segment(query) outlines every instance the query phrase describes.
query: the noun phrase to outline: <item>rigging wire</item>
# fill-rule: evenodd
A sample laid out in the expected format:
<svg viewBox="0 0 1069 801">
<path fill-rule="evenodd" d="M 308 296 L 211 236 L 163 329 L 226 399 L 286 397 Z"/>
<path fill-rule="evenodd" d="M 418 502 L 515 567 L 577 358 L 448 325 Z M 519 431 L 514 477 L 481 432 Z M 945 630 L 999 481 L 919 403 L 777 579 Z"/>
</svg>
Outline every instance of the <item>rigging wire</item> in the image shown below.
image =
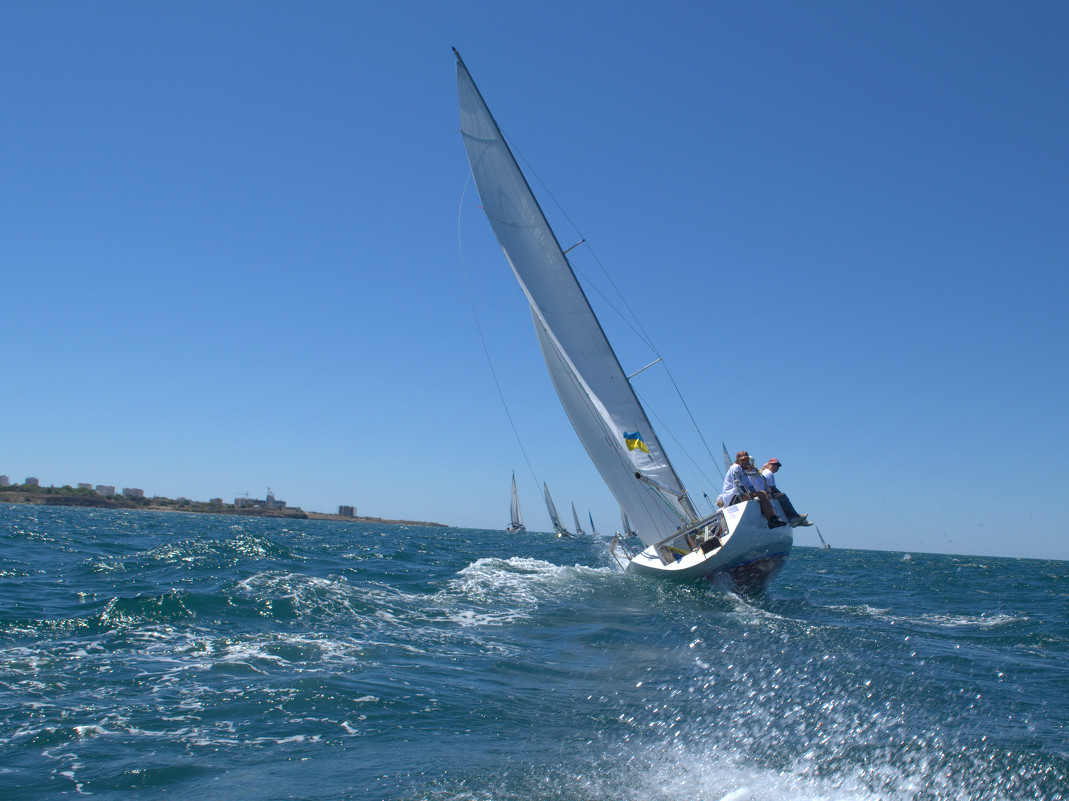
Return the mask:
<svg viewBox="0 0 1069 801">
<path fill-rule="evenodd" d="M 587 240 L 527 159 L 523 157 L 510 137 L 505 137 L 511 150 L 526 166 L 526 172 L 533 177 L 568 223 L 581 239 L 565 253 L 585 244 L 596 264 L 626 312 L 622 312 L 615 302 L 602 291 L 598 284 L 586 276 L 582 270 L 568 260 L 573 270 L 606 305 L 649 349 L 658 359 L 643 370 L 660 361 L 676 395 L 713 464 L 719 466 L 693 413 L 683 396 L 666 362 L 625 297 Z M 492 362 L 476 309 L 463 257 L 463 249 L 461 245 L 461 256 L 467 290 L 481 341 L 503 405 L 531 475 L 537 485 L 538 481 L 510 412 Z M 665 425 L 665 430 L 705 481 L 710 481 L 696 461 L 673 433 L 662 416 L 656 415 Z M 472 176 L 470 170 L 464 189 L 465 193 Z M 459 240 L 460 215 L 458 211 L 458 236 Z M 709 502 L 707 494 L 702 490 L 702 496 Z"/>
<path fill-rule="evenodd" d="M 524 446 L 506 400 L 492 360 L 479 318 L 466 266 L 462 242 L 461 225 L 463 206 L 467 190 L 473 177 L 470 168 L 461 195 L 460 203 L 458 209 L 458 246 L 462 271 L 464 276 L 465 285 L 476 326 L 491 373 L 501 401 L 517 442 L 533 480 L 537 486 L 539 482 Z"/>
<path fill-rule="evenodd" d="M 640 338 L 663 365 L 669 381 L 692 424 L 708 455 L 711 462 L 719 468 L 719 464 L 713 455 L 704 434 L 678 386 L 672 373 L 659 350 L 643 327 L 640 320 L 582 232 L 527 160 L 521 156 L 511 139 L 508 139 L 509 146 L 517 156 L 523 160 L 526 167 L 525 172 L 529 171 L 564 218 L 580 238 L 579 242 L 567 250 L 572 250 L 584 243 L 591 256 L 626 311 L 626 315 L 617 308 L 614 302 L 569 259 L 569 264 L 578 277 L 582 277 L 589 288 L 606 302 L 609 308 Z"/>
</svg>

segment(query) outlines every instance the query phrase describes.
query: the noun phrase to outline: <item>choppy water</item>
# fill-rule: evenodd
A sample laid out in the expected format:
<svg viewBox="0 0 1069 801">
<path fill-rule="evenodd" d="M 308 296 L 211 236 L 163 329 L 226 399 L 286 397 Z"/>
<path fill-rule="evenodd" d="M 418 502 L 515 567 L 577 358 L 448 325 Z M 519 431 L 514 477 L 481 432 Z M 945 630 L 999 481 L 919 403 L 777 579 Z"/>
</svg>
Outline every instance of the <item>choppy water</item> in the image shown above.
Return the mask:
<svg viewBox="0 0 1069 801">
<path fill-rule="evenodd" d="M 503 801 L 874 799 L 1069 799 L 1069 563 L 797 548 L 767 596 L 747 601 L 700 585 L 676 586 L 613 572 L 604 540 L 451 529 L 0 505 L 0 799 L 90 794 L 99 798 L 364 799 Z"/>
</svg>

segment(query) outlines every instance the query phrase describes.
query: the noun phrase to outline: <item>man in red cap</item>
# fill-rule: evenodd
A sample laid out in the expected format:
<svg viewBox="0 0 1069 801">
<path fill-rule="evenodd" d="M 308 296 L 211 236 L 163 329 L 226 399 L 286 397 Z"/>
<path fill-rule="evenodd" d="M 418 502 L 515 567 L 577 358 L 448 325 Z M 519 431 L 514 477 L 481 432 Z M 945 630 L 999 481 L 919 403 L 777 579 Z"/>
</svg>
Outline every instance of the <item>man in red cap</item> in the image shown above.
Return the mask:
<svg viewBox="0 0 1069 801">
<path fill-rule="evenodd" d="M 768 528 L 775 528 L 787 525 L 776 513 L 772 505 L 769 493 L 754 487 L 746 476 L 745 468 L 750 462 L 749 454 L 742 449 L 737 455 L 736 461 L 727 469 L 723 490 L 718 499 L 718 506 L 723 507 L 731 506 L 745 500 L 758 500 L 762 513 L 766 520 Z"/>
<path fill-rule="evenodd" d="M 775 482 L 775 475 L 781 467 L 780 461 L 773 457 L 762 467 L 761 474 L 764 478 L 770 496 L 779 502 L 789 522 L 792 527 L 814 525 L 807 518 L 807 514 L 798 514 L 787 496 L 778 489 Z"/>
</svg>

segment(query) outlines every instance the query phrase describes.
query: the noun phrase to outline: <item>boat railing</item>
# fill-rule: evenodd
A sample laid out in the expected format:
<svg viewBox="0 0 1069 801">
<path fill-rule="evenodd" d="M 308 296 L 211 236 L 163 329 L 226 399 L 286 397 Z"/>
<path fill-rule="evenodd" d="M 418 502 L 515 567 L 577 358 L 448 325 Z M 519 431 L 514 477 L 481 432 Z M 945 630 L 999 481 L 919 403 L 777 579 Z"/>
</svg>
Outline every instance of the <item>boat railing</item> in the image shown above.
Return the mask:
<svg viewBox="0 0 1069 801">
<path fill-rule="evenodd" d="M 628 543 L 624 537 L 617 533 L 613 538 L 610 545 L 610 553 L 614 554 L 617 547 L 621 549 L 628 560 L 634 559 L 641 551 Z"/>
</svg>

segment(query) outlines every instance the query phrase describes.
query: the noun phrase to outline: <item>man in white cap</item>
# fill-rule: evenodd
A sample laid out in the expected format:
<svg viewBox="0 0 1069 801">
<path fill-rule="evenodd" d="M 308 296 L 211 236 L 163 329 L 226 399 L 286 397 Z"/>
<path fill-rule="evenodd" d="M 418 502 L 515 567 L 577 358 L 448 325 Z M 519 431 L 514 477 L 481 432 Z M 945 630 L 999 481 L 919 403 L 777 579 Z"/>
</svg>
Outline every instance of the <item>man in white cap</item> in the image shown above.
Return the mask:
<svg viewBox="0 0 1069 801">
<path fill-rule="evenodd" d="M 775 476 L 781 466 L 780 460 L 772 458 L 762 467 L 761 474 L 765 480 L 766 487 L 771 497 L 779 502 L 792 527 L 814 525 L 807 518 L 807 514 L 798 514 L 787 496 L 776 487 Z"/>
</svg>

